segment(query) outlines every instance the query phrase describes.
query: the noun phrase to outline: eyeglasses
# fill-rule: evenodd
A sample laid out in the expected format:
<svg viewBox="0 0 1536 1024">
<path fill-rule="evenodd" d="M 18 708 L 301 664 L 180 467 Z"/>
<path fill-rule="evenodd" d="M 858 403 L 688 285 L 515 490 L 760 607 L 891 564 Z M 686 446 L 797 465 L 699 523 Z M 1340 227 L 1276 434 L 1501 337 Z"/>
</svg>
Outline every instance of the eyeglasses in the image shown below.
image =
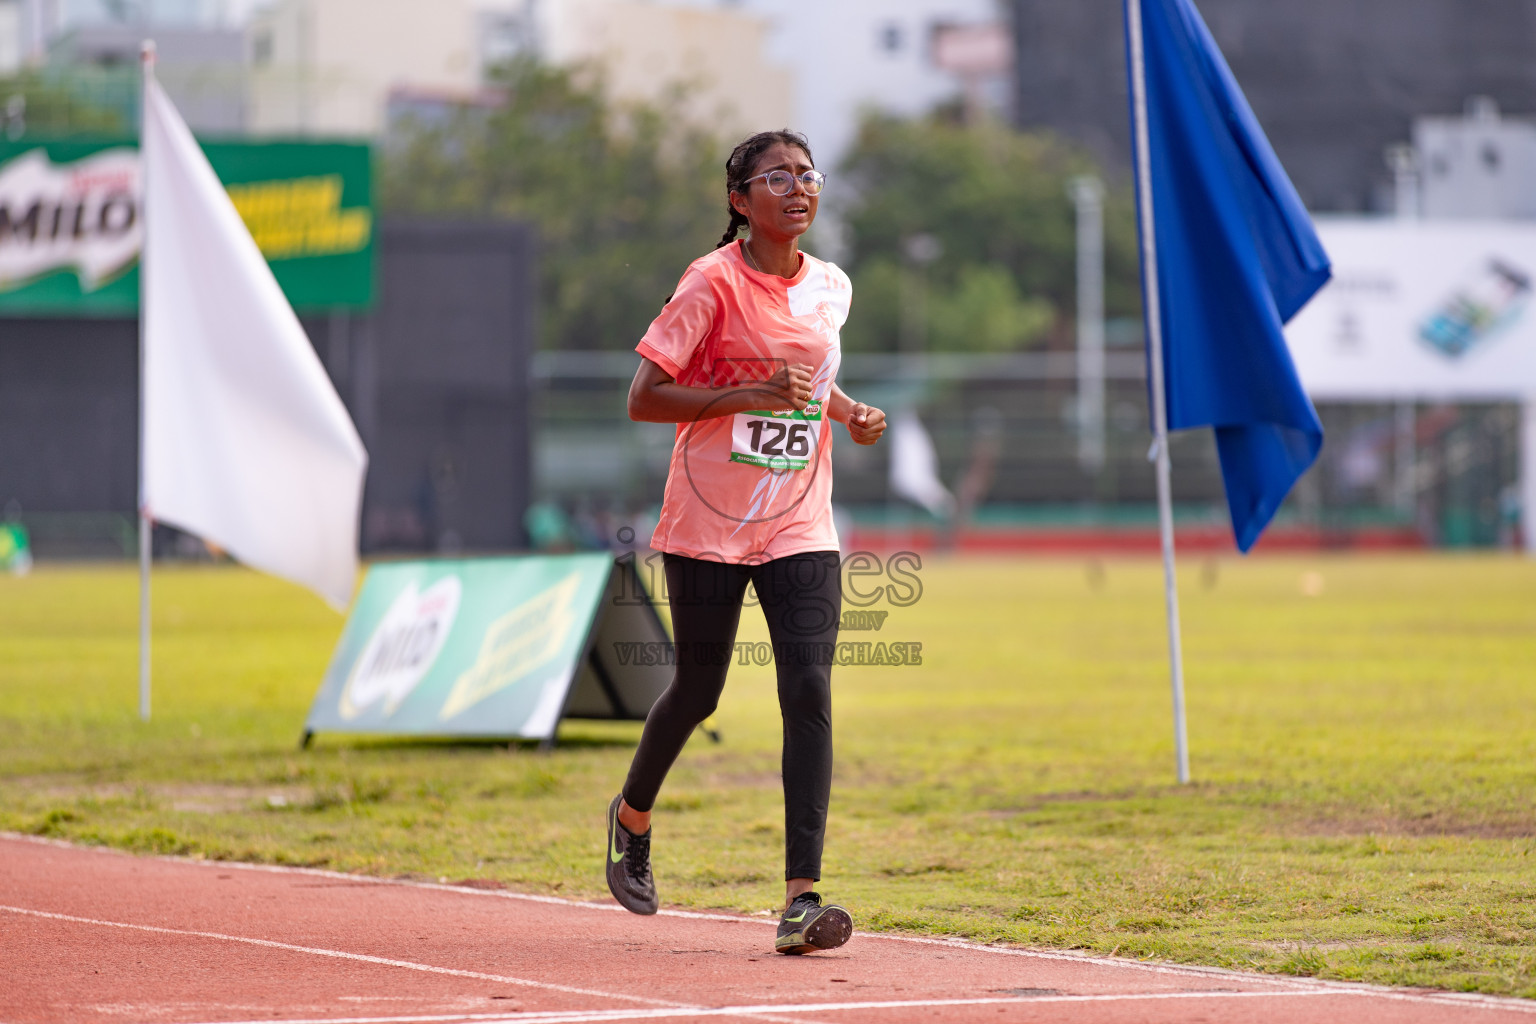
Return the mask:
<svg viewBox="0 0 1536 1024">
<path fill-rule="evenodd" d="M 794 187 L 794 183 L 797 179 L 808 196 L 816 196 L 822 191 L 826 178 L 825 174 L 816 170 L 809 170 L 799 175 L 794 175 L 784 170 L 775 170 L 752 177 L 742 184 L 747 185 L 759 178 L 766 178 L 768 190 L 775 196 L 785 196 L 790 194 Z"/>
</svg>

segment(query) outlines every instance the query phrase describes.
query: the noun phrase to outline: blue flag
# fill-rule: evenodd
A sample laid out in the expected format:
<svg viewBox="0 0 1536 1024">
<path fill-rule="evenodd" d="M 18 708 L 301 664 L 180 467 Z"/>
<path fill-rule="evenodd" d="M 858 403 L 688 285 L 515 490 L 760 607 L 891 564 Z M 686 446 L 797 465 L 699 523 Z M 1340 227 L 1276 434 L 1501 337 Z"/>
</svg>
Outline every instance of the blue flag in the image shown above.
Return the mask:
<svg viewBox="0 0 1536 1024">
<path fill-rule="evenodd" d="M 1306 212 L 1192 0 L 1142 0 L 1152 186 L 1169 430 L 1213 426 L 1237 545 L 1244 553 L 1252 547 L 1295 482 L 1314 462 L 1322 446 L 1323 429 L 1298 377 L 1281 328 L 1330 278 L 1330 264 Z"/>
</svg>

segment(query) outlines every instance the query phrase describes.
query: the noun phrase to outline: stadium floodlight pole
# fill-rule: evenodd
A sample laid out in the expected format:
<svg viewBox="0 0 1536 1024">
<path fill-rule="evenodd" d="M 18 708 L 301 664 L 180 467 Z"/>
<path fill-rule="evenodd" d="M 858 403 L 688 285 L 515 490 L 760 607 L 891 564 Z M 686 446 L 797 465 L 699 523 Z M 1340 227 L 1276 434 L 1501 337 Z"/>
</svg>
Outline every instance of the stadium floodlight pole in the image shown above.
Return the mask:
<svg viewBox="0 0 1536 1024">
<path fill-rule="evenodd" d="M 140 586 L 139 646 L 139 709 L 141 720 L 148 721 L 151 713 L 151 671 L 150 664 L 151 620 L 150 580 L 152 533 L 146 491 L 146 424 L 147 420 L 146 387 L 145 295 L 144 256 L 147 240 L 147 230 L 141 246 L 140 257 L 139 353 L 139 438 L 138 523 Z M 153 40 L 145 40 L 141 48 L 142 91 L 140 145 L 141 196 L 147 196 L 147 165 L 143 136 L 148 107 L 148 88 L 153 79 L 156 51 Z M 144 202 L 141 198 L 140 223 L 143 224 Z"/>
<path fill-rule="evenodd" d="M 1171 463 L 1168 445 L 1167 409 L 1164 376 L 1162 329 L 1156 247 L 1145 57 L 1140 0 L 1125 0 L 1131 67 L 1131 81 L 1141 243 L 1141 256 L 1149 364 L 1160 533 L 1163 560 L 1178 782 L 1190 782 L 1171 497 Z"/>
</svg>

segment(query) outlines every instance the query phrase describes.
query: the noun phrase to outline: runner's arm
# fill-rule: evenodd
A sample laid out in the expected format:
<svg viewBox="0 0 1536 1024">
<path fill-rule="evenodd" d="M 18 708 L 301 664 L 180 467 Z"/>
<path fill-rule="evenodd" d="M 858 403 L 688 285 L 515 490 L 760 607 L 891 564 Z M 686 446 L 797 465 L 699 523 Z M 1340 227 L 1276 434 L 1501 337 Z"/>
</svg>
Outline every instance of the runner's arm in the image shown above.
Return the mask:
<svg viewBox="0 0 1536 1024">
<path fill-rule="evenodd" d="M 884 412 L 878 408 L 854 401 L 834 383 L 827 406 L 828 415 L 835 421 L 846 424 L 853 440 L 860 445 L 871 445 L 880 439 L 886 429 L 886 418 Z"/>
<path fill-rule="evenodd" d="M 678 384 L 668 372 L 652 360 L 642 358 L 628 395 L 628 413 L 631 419 L 640 422 L 682 423 L 731 415 L 751 410 L 804 410 L 811 394 L 811 367 L 804 365 L 789 366 L 781 370 L 767 382 L 742 387 L 711 389 Z"/>
</svg>

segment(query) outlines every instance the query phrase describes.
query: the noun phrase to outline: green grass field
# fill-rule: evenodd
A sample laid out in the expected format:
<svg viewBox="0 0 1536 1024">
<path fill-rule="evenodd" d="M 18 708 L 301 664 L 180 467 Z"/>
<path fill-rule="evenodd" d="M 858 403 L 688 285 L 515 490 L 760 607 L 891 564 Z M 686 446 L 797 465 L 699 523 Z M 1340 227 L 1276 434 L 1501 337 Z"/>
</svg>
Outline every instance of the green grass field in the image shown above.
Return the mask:
<svg viewBox="0 0 1536 1024">
<path fill-rule="evenodd" d="M 922 667 L 839 668 L 834 677 L 838 758 L 823 891 L 854 909 L 859 925 L 1212 965 L 1536 997 L 1536 563 L 1509 557 L 1329 557 L 1186 560 L 1182 590 L 1194 785 L 1175 785 L 1159 569 L 1154 561 L 927 561 L 917 605 L 893 609 L 880 634 L 844 637 L 922 642 Z M 343 621 L 303 591 L 235 568 L 156 571 L 155 718 L 136 719 L 136 582 L 131 568 L 45 568 L 26 578 L 0 578 L 0 828 L 142 851 L 323 866 L 378 874 L 498 880 L 517 890 L 606 899 L 600 868 L 604 808 L 622 779 L 639 726 L 566 723 L 558 749 L 320 737 L 310 752 L 296 750 L 302 723 Z M 655 866 L 665 903 L 763 912 L 782 899 L 782 806 L 777 772 L 779 724 L 770 668 L 734 668 L 718 718 L 723 745 L 696 738 L 684 753 L 657 808 Z M 766 639 L 760 616 L 749 612 L 741 640 Z"/>
</svg>

